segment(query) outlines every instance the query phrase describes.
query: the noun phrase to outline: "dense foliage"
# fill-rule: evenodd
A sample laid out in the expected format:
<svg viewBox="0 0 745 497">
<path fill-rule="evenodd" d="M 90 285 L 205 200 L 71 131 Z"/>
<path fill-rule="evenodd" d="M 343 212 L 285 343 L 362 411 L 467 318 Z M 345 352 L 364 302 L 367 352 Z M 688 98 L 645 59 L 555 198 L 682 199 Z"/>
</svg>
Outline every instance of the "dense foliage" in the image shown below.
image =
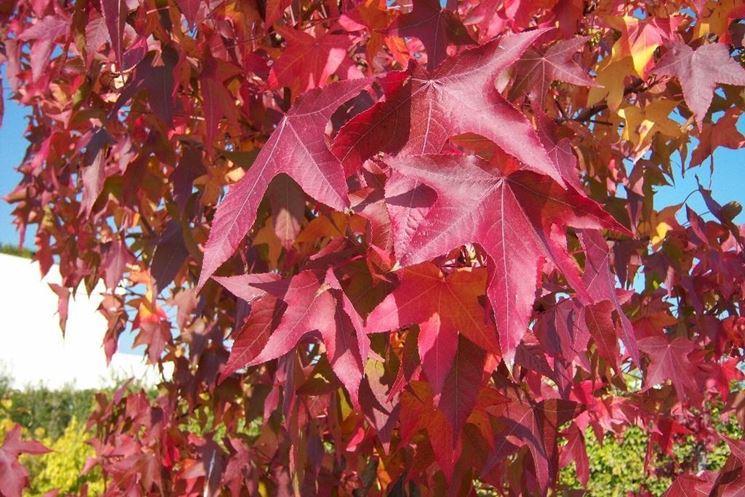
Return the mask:
<svg viewBox="0 0 745 497">
<path fill-rule="evenodd" d="M 29 472 L 29 488 L 23 493 L 29 497 L 39 497 L 57 489 L 61 495 L 75 494 L 85 489 L 90 497 L 103 494 L 104 484 L 99 470 L 86 467 L 86 462 L 95 454 L 87 441 L 94 435 L 79 419 L 86 419 L 90 413 L 94 396 L 92 392 L 67 388 L 52 390 L 42 386 L 20 390 L 3 387 L 3 379 L 0 375 L 0 440 L 19 423 L 26 434 L 41 441 L 51 451 L 41 456 L 25 456 L 20 459 Z M 645 490 L 659 496 L 670 484 L 669 472 L 663 466 L 671 464 L 685 464 L 696 447 L 695 437 L 690 436 L 674 445 L 672 455 L 651 473 L 645 471 L 645 455 L 650 436 L 635 426 L 621 434 L 605 437 L 601 445 L 590 432 L 586 439 L 589 472 L 588 493 L 594 497 L 625 497 L 629 491 Z M 725 463 L 728 451 L 725 444 L 719 444 L 706 458 L 706 469 L 719 469 Z M 572 489 L 581 487 L 573 464 L 562 469 L 560 481 Z M 728 424 L 716 427 L 720 432 L 735 437 L 742 436 L 737 421 L 732 418 Z M 57 410 L 60 416 L 48 415 L 51 405 L 63 407 Z M 45 414 L 38 416 L 28 416 L 29 409 Z M 480 495 L 490 495 L 487 489 L 481 489 Z M 72 398 L 77 399 L 72 404 L 68 401 Z M 69 420 L 63 426 L 63 419 Z"/>
<path fill-rule="evenodd" d="M 505 495 L 542 495 L 587 485 L 590 474 L 586 436 L 601 440 L 634 425 L 646 435 L 645 470 L 672 482 L 666 495 L 738 496 L 745 490 L 745 443 L 720 427 L 745 419 L 745 397 L 737 392 L 745 333 L 742 311 L 745 271 L 738 204 L 720 205 L 703 185 L 697 190 L 709 212 L 655 205 L 653 192 L 671 178 L 674 167 L 693 175 L 718 147 L 740 148 L 745 142 L 736 125 L 744 109 L 743 6 L 737 1 L 496 0 L 447 2 L 326 1 L 8 0 L 0 3 L 0 52 L 13 97 L 32 109 L 21 183 L 9 196 L 20 231 L 35 226 L 35 256 L 44 271 L 59 263 L 60 320 L 64 329 L 69 292 L 103 281 L 107 289 L 101 309 L 109 324 L 103 348 L 110 357 L 122 332 L 133 329 L 152 363 L 173 365 L 173 376 L 152 395 L 127 389 L 99 398 L 91 420 L 95 464 L 107 482 L 104 495 L 469 495 L 474 489 Z M 14 436 L 0 455 L 13 463 L 21 449 L 41 450 Z M 693 449 L 681 461 L 668 465 L 675 444 L 693 439 Z M 715 446 L 731 451 L 720 471 L 705 460 Z M 575 466 L 576 482 L 557 475 L 567 465 Z"/>
</svg>

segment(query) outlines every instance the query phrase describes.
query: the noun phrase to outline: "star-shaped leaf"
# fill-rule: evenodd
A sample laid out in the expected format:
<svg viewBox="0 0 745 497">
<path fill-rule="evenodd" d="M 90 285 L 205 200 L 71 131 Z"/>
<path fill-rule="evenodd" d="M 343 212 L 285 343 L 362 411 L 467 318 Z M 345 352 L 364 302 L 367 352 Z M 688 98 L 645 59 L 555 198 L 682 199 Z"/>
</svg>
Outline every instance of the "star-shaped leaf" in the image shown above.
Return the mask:
<svg viewBox="0 0 745 497">
<path fill-rule="evenodd" d="M 419 324 L 418 346 L 423 368 L 436 396 L 440 393 L 456 354 L 459 332 L 484 349 L 497 353 L 498 347 L 496 334 L 479 299 L 485 292 L 487 277 L 486 268 L 465 268 L 456 270 L 446 275 L 435 265 L 430 262 L 405 268 L 397 272 L 399 284 L 373 311 L 367 318 L 367 328 L 368 332 L 393 330 L 414 324 Z"/>
<path fill-rule="evenodd" d="M 582 485 L 586 486 L 589 480 L 590 472 L 590 465 L 587 453 L 585 441 L 583 433 L 578 427 L 576 423 L 572 423 L 569 428 L 563 435 L 567 438 L 567 444 L 562 449 L 559 461 L 559 467 L 566 467 L 570 462 L 574 462 L 578 479 Z"/>
<path fill-rule="evenodd" d="M 28 485 L 28 471 L 19 463 L 18 458 L 20 454 L 43 454 L 50 451 L 40 443 L 35 441 L 23 441 L 21 438 L 21 429 L 20 425 L 15 425 L 11 430 L 6 433 L 2 446 L 0 446 L 0 494 L 4 497 L 21 497 L 23 489 Z"/>
<path fill-rule="evenodd" d="M 529 94 L 542 104 L 548 94 L 548 88 L 553 81 L 561 81 L 579 86 L 593 86 L 594 82 L 587 74 L 573 59 L 574 55 L 578 52 L 587 41 L 587 37 L 576 37 L 571 39 L 560 41 L 552 45 L 542 53 L 536 50 L 529 49 L 515 66 L 516 77 L 511 91 L 516 94 Z"/>
<path fill-rule="evenodd" d="M 358 395 L 368 349 L 368 339 L 365 335 L 361 318 L 345 295 L 338 281 L 330 269 L 325 275 L 306 270 L 291 278 L 287 285 L 280 285 L 275 282 L 261 285 L 271 296 L 281 300 L 286 304 L 286 308 L 279 322 L 258 354 L 253 357 L 246 365 L 250 366 L 260 364 L 280 357 L 295 348 L 303 338 L 314 333 L 319 333 L 326 348 L 328 359 L 335 373 L 347 389 L 355 406 L 358 406 Z M 266 333 L 267 316 L 257 317 L 257 330 L 250 330 L 257 340 Z M 247 349 L 252 355 L 253 342 Z"/>
<path fill-rule="evenodd" d="M 414 65 L 410 72 L 389 74 L 381 83 L 385 92 L 385 100 L 356 116 L 341 128 L 331 148 L 345 165 L 348 172 L 356 171 L 366 159 L 381 151 L 401 156 L 440 153 L 448 140 L 453 136 L 468 133 L 478 134 L 492 141 L 503 150 L 523 162 L 526 168 L 548 175 L 563 184 L 561 175 L 542 145 L 536 132 L 526 117 L 505 100 L 494 87 L 495 77 L 517 60 L 520 56 L 545 30 L 536 30 L 515 35 L 509 35 L 478 48 L 466 51 L 455 58 L 447 60 L 433 71 Z"/>
<path fill-rule="evenodd" d="M 204 56 L 202 72 L 200 76 L 200 84 L 204 102 L 203 103 L 206 129 L 205 138 L 205 144 L 211 147 L 217 135 L 218 128 L 221 118 L 226 117 L 227 121 L 232 123 L 236 122 L 238 114 L 235 104 L 235 99 L 225 86 L 225 82 L 240 73 L 240 68 L 215 58 L 208 51 Z"/>
<path fill-rule="evenodd" d="M 426 155 L 415 157 L 392 159 L 389 163 L 394 172 L 386 187 L 386 202 L 404 211 L 411 197 L 401 194 L 400 182 L 409 185 L 422 183 L 436 192 L 436 199 L 424 209 L 417 207 L 417 216 L 411 216 L 412 224 L 394 226 L 395 251 L 403 265 L 417 264 L 444 254 L 464 244 L 477 242 L 489 257 L 490 276 L 487 291 L 495 316 L 501 351 L 510 360 L 527 327 L 532 308 L 542 259 L 549 260 L 567 275 L 576 270 L 566 252 L 566 244 L 559 243 L 557 227 L 602 226 L 623 231 L 621 227 L 595 203 L 571 189 L 565 190 L 550 178 L 527 171 L 518 171 L 506 176 L 482 160 L 472 156 L 456 155 Z M 571 278 L 577 286 L 582 285 L 578 278 Z"/>
<path fill-rule="evenodd" d="M 269 79 L 270 86 L 274 88 L 286 86 L 292 90 L 294 96 L 314 88 L 325 86 L 330 76 L 336 72 L 343 62 L 352 43 L 348 35 L 324 34 L 317 38 L 303 31 L 280 26 L 276 30 L 287 41 L 287 47 L 272 67 Z"/>
<path fill-rule="evenodd" d="M 519 446 L 527 446 L 533 460 L 536 480 L 544 496 L 548 494 L 548 488 L 556 477 L 558 469 L 559 457 L 557 443 L 558 431 L 561 426 L 581 412 L 582 408 L 575 402 L 558 399 L 549 399 L 533 405 L 515 399 L 504 406 L 504 410 L 498 420 L 501 430 L 496 432 L 493 451 L 486 460 L 483 472 L 487 472 Z"/>
<path fill-rule="evenodd" d="M 688 167 L 694 167 L 702 164 L 707 157 L 711 156 L 718 147 L 723 147 L 733 149 L 739 149 L 745 147 L 745 137 L 737 128 L 737 122 L 739 117 L 734 108 L 727 111 L 716 123 L 706 124 L 699 134 L 699 144 L 693 152 L 690 163 Z"/>
<path fill-rule="evenodd" d="M 101 2 L 101 9 L 109 35 L 111 46 L 115 56 L 118 70 L 122 71 L 123 39 L 124 31 L 128 10 L 127 2 L 123 0 L 105 0 Z"/>
<path fill-rule="evenodd" d="M 278 124 L 275 130 L 262 148 L 251 167 L 239 182 L 230 188 L 225 199 L 218 207 L 207 242 L 198 287 L 202 286 L 218 267 L 230 257 L 252 226 L 256 217 L 256 211 L 271 180 L 281 172 L 291 176 L 305 192 L 316 200 L 338 210 L 348 206 L 347 190 L 344 173 L 341 164 L 328 149 L 325 142 L 324 129 L 330 117 L 339 106 L 359 93 L 369 82 L 366 78 L 335 83 L 322 90 L 311 90 Z"/>
<path fill-rule="evenodd" d="M 678 476 L 669 488 L 663 495 L 663 497 L 708 497 L 712 489 L 714 482 L 694 475 L 685 473 Z"/>
<path fill-rule="evenodd" d="M 442 8 L 438 0 L 413 0 L 413 11 L 400 17 L 397 21 L 393 31 L 401 36 L 418 38 L 426 48 L 427 54 L 427 67 L 432 70 L 447 57 L 446 49 L 450 45 L 462 45 L 475 43 L 455 13 Z"/>
<path fill-rule="evenodd" d="M 619 31 L 621 35 L 612 48 L 612 60 L 619 60 L 627 56 L 631 58 L 635 73 L 644 78 L 656 49 L 666 41 L 674 38 L 676 30 L 682 20 L 681 16 L 672 16 L 664 18 L 649 17 L 645 19 L 640 19 L 634 16 L 610 17 L 605 18 L 611 27 Z"/>
<path fill-rule="evenodd" d="M 580 240 L 584 248 L 586 256 L 585 269 L 583 280 L 587 290 L 595 303 L 610 302 L 617 312 L 621 323 L 622 339 L 629 354 L 636 364 L 639 364 L 639 355 L 635 332 L 631 323 L 623 311 L 616 291 L 615 278 L 610 266 L 610 253 L 608 245 L 601 232 L 594 230 L 583 230 L 580 234 Z M 613 328 L 608 306 L 603 305 L 587 308 L 586 319 L 592 333 L 597 339 L 600 353 L 605 353 L 606 358 L 611 359 L 610 355 L 617 350 L 610 342 L 615 340 L 615 336 L 609 336 L 608 332 Z M 606 315 L 601 317 L 605 311 Z"/>
<path fill-rule="evenodd" d="M 698 373 L 696 366 L 689 359 L 689 354 L 697 349 L 696 345 L 688 339 L 680 337 L 670 340 L 663 336 L 652 336 L 639 340 L 639 348 L 649 356 L 650 362 L 646 372 L 645 385 L 649 387 L 671 380 L 680 401 L 695 400 L 702 396 L 696 380 Z"/>
<path fill-rule="evenodd" d="M 458 342 L 457 352 L 449 373 L 446 379 L 441 397 L 437 405 L 440 410 L 449 422 L 455 434 L 456 439 L 460 437 L 460 433 L 474 408 L 483 379 L 486 354 L 482 348 L 461 337 Z"/>
<path fill-rule="evenodd" d="M 70 28 L 70 21 L 60 17 L 49 15 L 37 20 L 35 23 L 20 33 L 18 38 L 22 41 L 32 41 L 30 53 L 30 58 L 32 78 L 35 83 L 44 73 L 49 64 L 51 55 L 55 46 L 55 41 L 66 34 Z M 110 0 L 106 3 L 111 3 L 117 0 Z"/>
<path fill-rule="evenodd" d="M 674 76 L 679 80 L 683 90 L 683 95 L 686 103 L 693 113 L 699 128 L 702 129 L 703 121 L 710 106 L 715 88 L 719 83 L 737 85 L 745 85 L 745 69 L 730 56 L 727 46 L 721 43 L 705 44 L 696 49 L 682 43 L 676 43 L 671 45 L 656 66 L 654 72 L 659 75 Z"/>
<path fill-rule="evenodd" d="M 277 326 L 277 312 L 280 308 L 278 299 L 270 294 L 256 302 L 251 308 L 251 312 L 239 331 L 234 337 L 234 342 L 227 362 L 220 373 L 220 377 L 224 378 L 248 364 L 260 354 L 269 339 L 272 329 Z"/>
<path fill-rule="evenodd" d="M 745 491 L 745 448 L 742 441 L 736 441 L 724 436 L 724 438 L 731 452 L 724 465 L 713 482 L 713 486 L 707 495 L 713 497 L 740 497 Z"/>
<path fill-rule="evenodd" d="M 463 337 L 456 339 L 457 349 L 452 367 L 448 373 L 442 394 L 438 401 L 426 382 L 412 382 L 401 397 L 402 412 L 401 419 L 401 433 L 406 440 L 416 431 L 423 428 L 427 430 L 429 440 L 436 460 L 448 480 L 452 477 L 454 466 L 459 456 L 464 425 L 476 406 L 484 375 L 484 367 L 487 355 L 482 349 Z"/>
</svg>

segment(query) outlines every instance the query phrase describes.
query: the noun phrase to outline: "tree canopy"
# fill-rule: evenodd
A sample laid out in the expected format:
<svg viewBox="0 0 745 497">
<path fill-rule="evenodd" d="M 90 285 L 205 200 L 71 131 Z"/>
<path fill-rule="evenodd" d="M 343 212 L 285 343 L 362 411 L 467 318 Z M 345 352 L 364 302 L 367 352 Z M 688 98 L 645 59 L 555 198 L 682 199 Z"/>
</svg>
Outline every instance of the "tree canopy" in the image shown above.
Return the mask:
<svg viewBox="0 0 745 497">
<path fill-rule="evenodd" d="M 649 435 L 645 471 L 672 478 L 666 497 L 737 497 L 745 491 L 745 443 L 718 428 L 731 419 L 745 422 L 742 365 L 744 339 L 745 256 L 737 202 L 722 205 L 704 184 L 690 194 L 702 197 L 708 212 L 697 212 L 685 204 L 660 206 L 654 193 L 679 171 L 691 175 L 714 164 L 714 149 L 745 145 L 738 123 L 745 108 L 745 8 L 739 0 L 710 1 L 520 0 L 316 0 L 1 0 L 0 57 L 12 98 L 29 108 L 28 151 L 19 168 L 23 179 L 8 196 L 22 239 L 33 226 L 35 253 L 44 273 L 57 263 L 63 283 L 55 286 L 63 331 L 71 292 L 106 288 L 101 310 L 109 325 L 102 348 L 111 358 L 123 333 L 133 333 L 151 363 L 172 368 L 155 393 L 124 387 L 112 395 L 100 395 L 88 425 L 96 432 L 89 468 L 99 467 L 106 481 L 104 496 L 471 495 L 475 492 L 509 496 L 580 495 L 589 478 L 585 436 L 601 441 L 634 425 Z M 16 459 L 21 452 L 44 452 L 14 429 L 0 448 L 0 469 L 10 475 L 2 497 L 18 497 L 27 475 Z M 676 444 L 693 440 L 695 449 L 685 461 L 669 462 Z M 731 451 L 722 468 L 710 466 L 705 455 L 716 446 Z M 565 466 L 574 466 L 576 488 L 556 477 Z"/>
</svg>

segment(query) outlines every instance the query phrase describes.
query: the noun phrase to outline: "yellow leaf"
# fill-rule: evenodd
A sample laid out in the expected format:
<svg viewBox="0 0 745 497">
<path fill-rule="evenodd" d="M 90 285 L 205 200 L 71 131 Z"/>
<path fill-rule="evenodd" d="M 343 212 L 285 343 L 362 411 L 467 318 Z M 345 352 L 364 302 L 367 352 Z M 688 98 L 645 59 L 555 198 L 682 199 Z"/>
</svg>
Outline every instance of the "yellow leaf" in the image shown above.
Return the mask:
<svg viewBox="0 0 745 497">
<path fill-rule="evenodd" d="M 663 221 L 663 222 L 658 223 L 655 229 L 655 234 L 651 239 L 651 243 L 656 246 L 663 241 L 669 231 L 673 229 L 673 227 L 667 223 Z"/>
<path fill-rule="evenodd" d="M 228 171 L 225 176 L 226 180 L 230 183 L 234 183 L 240 180 L 245 174 L 245 170 L 240 167 L 236 167 Z"/>
<path fill-rule="evenodd" d="M 337 212 L 331 212 L 331 218 L 322 215 L 311 221 L 301 232 L 296 239 L 296 244 L 314 244 L 318 240 L 324 238 L 339 238 L 344 236 L 346 229 L 349 224 L 349 218 L 345 214 Z"/>
<path fill-rule="evenodd" d="M 609 108 L 614 111 L 618 110 L 624 97 L 625 81 L 626 78 L 635 74 L 632 57 L 626 57 L 622 59 L 614 61 L 610 58 L 606 59 L 598 69 L 597 74 L 596 82 L 599 86 L 590 88 L 588 95 L 588 106 L 594 105 L 600 102 L 601 100 L 606 99 Z"/>
<path fill-rule="evenodd" d="M 676 214 L 683 204 L 676 204 L 665 208 L 652 214 L 648 221 L 641 222 L 637 231 L 641 237 L 648 236 L 653 245 L 657 245 L 663 241 L 668 233 L 670 231 L 679 225 L 676 219 Z"/>
<path fill-rule="evenodd" d="M 632 51 L 631 55 L 633 62 L 634 69 L 640 77 L 645 77 L 645 69 L 649 62 L 652 58 L 656 49 L 658 48 L 659 44 L 652 44 L 654 45 L 642 46 L 637 49 Z"/>
<path fill-rule="evenodd" d="M 282 247 L 281 242 L 277 236 L 274 228 L 272 218 L 269 217 L 262 228 L 258 230 L 252 241 L 254 246 L 261 245 L 266 245 L 268 250 L 267 261 L 271 269 L 275 269 L 277 266 L 278 260 L 280 256 Z"/>
<path fill-rule="evenodd" d="M 738 7 L 742 0 L 709 0 L 706 4 L 702 11 L 706 15 L 701 17 L 694 28 L 694 40 L 712 34 L 721 37 L 727 30 L 731 21 L 730 15 L 735 8 Z"/>
<path fill-rule="evenodd" d="M 154 282 L 149 271 L 144 271 L 135 266 L 133 266 L 130 271 L 129 276 L 129 280 L 134 284 L 140 284 L 146 286 L 146 291 L 143 297 L 148 308 L 147 313 L 148 311 L 147 318 L 151 313 L 149 308 L 155 308 L 154 303 L 155 298 L 154 289 Z"/>
<path fill-rule="evenodd" d="M 641 19 L 631 16 L 616 17 L 608 16 L 605 21 L 614 29 L 621 32 L 621 36 L 612 47 L 611 59 L 617 61 L 629 56 L 632 60 L 633 71 L 640 77 L 645 79 L 646 69 L 652 59 L 656 49 L 663 43 L 663 30 L 653 19 Z"/>
<path fill-rule="evenodd" d="M 634 105 L 627 105 L 618 110 L 618 115 L 625 120 L 625 124 L 622 137 L 633 144 L 637 150 L 648 144 L 656 133 L 660 133 L 671 138 L 678 138 L 682 132 L 679 124 L 668 117 L 677 105 L 676 101 L 665 99 L 650 101 L 643 109 Z"/>
<path fill-rule="evenodd" d="M 621 32 L 621 36 L 616 42 L 611 50 L 611 60 L 620 60 L 630 55 L 634 70 L 639 76 L 644 77 L 644 70 L 660 43 L 650 36 L 648 31 L 645 27 L 643 21 L 631 16 L 616 17 L 610 16 L 606 18 L 606 22 L 614 29 Z"/>
</svg>

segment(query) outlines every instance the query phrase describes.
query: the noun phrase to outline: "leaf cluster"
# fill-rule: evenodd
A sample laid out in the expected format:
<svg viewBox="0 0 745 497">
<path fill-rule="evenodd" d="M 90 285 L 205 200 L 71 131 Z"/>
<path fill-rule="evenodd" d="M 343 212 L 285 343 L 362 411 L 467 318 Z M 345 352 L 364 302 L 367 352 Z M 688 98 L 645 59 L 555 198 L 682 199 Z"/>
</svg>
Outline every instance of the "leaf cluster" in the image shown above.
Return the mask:
<svg viewBox="0 0 745 497">
<path fill-rule="evenodd" d="M 30 108 L 28 153 L 19 167 L 23 179 L 8 197 L 22 235 L 33 224 L 41 272 L 59 266 L 60 325 L 65 326 L 70 293 L 104 284 L 105 352 L 111 358 L 122 333 L 131 331 L 151 362 L 165 372 L 157 393 L 128 388 L 98 397 L 90 421 L 96 465 L 108 483 L 104 495 L 469 495 L 479 486 L 506 496 L 546 496 L 560 490 L 559 470 L 573 463 L 581 486 L 589 482 L 588 434 L 599 440 L 635 426 L 647 434 L 643 471 L 656 474 L 679 440 L 696 438 L 695 462 L 670 466 L 668 495 L 737 496 L 745 489 L 745 443 L 724 433 L 716 419 L 745 420 L 745 402 L 735 386 L 743 379 L 745 261 L 739 204 L 720 204 L 704 184 L 690 194 L 702 197 L 709 212 L 696 212 L 687 205 L 659 206 L 654 193 L 672 180 L 674 168 L 693 175 L 721 147 L 741 149 L 745 141 L 738 125 L 744 109 L 743 9 L 737 1 L 450 1 L 273 1 L 112 0 L 68 2 L 20 0 L 0 9 L 0 56 L 13 97 Z M 725 444 L 730 452 L 722 468 L 707 469 L 702 455 Z"/>
</svg>

